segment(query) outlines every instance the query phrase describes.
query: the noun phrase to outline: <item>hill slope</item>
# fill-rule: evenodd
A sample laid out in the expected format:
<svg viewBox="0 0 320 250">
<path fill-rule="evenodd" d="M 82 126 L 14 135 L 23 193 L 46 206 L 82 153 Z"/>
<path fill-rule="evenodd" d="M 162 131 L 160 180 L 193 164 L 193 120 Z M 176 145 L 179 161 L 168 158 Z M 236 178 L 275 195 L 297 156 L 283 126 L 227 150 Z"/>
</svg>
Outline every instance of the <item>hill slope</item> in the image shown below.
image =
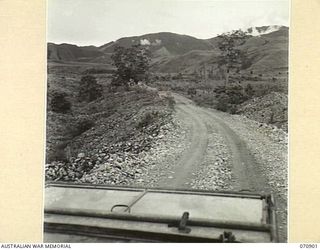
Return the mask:
<svg viewBox="0 0 320 250">
<path fill-rule="evenodd" d="M 213 46 L 205 40 L 195 38 L 191 36 L 183 35 L 167 32 L 162 32 L 160 33 L 146 34 L 146 35 L 130 37 L 122 38 L 113 43 L 109 43 L 100 47 L 100 50 L 104 52 L 112 53 L 115 46 L 131 47 L 131 45 L 138 44 L 144 45 L 149 47 L 152 53 L 161 51 L 165 51 L 171 55 L 180 55 L 189 52 L 193 50 L 210 50 Z"/>
<path fill-rule="evenodd" d="M 65 44 L 58 45 L 51 43 L 48 44 L 48 60 L 63 61 L 90 62 L 109 64 L 111 63 L 111 56 L 116 46 L 120 46 L 129 47 L 134 44 L 140 44 L 149 48 L 152 54 L 152 70 L 159 72 L 181 72 L 190 73 L 198 70 L 206 64 L 216 67 L 216 60 L 219 53 L 218 44 L 219 38 L 215 37 L 210 39 L 199 39 L 189 36 L 166 32 L 146 34 L 146 35 L 121 38 L 114 42 L 110 42 L 99 47 L 91 46 L 79 47 L 75 45 Z M 288 64 L 288 28 L 283 26 L 262 26 L 248 29 L 249 36 L 245 44 L 240 47 L 245 51 L 249 59 L 247 64 L 244 69 L 249 70 L 261 71 L 279 69 L 286 69 Z"/>
<path fill-rule="evenodd" d="M 64 61 L 89 61 L 93 59 L 103 55 L 104 54 L 100 51 L 99 51 L 97 47 L 93 46 L 86 46 L 80 47 L 76 45 L 66 44 L 61 44 L 57 45 L 53 43 L 48 43 L 48 47 L 47 48 L 48 52 L 47 56 L 49 60 Z"/>
</svg>

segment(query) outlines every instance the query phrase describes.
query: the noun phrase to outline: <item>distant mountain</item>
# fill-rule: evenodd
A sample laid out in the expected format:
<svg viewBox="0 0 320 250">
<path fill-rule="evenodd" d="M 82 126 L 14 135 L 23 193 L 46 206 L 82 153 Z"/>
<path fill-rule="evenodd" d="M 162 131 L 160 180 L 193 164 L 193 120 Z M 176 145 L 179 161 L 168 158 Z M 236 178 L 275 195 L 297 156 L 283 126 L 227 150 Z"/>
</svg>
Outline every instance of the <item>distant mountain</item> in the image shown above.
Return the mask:
<svg viewBox="0 0 320 250">
<path fill-rule="evenodd" d="M 89 61 L 94 59 L 105 54 L 96 47 L 94 46 L 86 46 L 80 47 L 76 45 L 66 44 L 62 44 L 58 45 L 53 43 L 48 43 L 47 50 L 48 51 L 47 56 L 49 60 L 64 61 Z"/>
<path fill-rule="evenodd" d="M 248 39 L 241 49 L 245 51 L 251 62 L 251 66 L 249 67 L 251 70 L 255 70 L 264 71 L 270 69 L 280 69 L 288 67 L 288 55 L 289 33 L 289 29 L 283 26 L 275 31 L 258 36 L 254 36 Z"/>
<path fill-rule="evenodd" d="M 261 31 L 260 35 L 254 36 L 250 35 L 244 45 L 239 48 L 244 51 L 248 58 L 246 65 L 242 65 L 244 70 L 264 71 L 273 70 L 284 69 L 288 67 L 288 41 L 289 31 L 288 27 L 280 26 L 275 31 L 271 32 L 269 26 L 265 26 L 263 29 L 257 28 L 255 29 Z M 182 55 L 176 56 L 155 65 L 155 70 L 162 72 L 180 72 L 191 73 L 200 69 L 215 70 L 217 69 L 217 60 L 220 53 L 218 47 L 219 38 L 217 37 L 205 40 L 211 44 L 212 49 L 207 51 L 195 50 L 189 52 Z"/>
<path fill-rule="evenodd" d="M 146 34 L 146 35 L 121 38 L 116 41 L 110 42 L 99 47 L 91 46 L 80 47 L 75 45 L 67 44 L 62 44 L 58 45 L 51 43 L 48 44 L 48 60 L 104 63 L 111 64 L 111 56 L 116 46 L 130 47 L 135 44 L 140 44 L 149 48 L 152 54 L 152 70 L 160 72 L 180 72 L 191 73 L 210 64 L 211 70 L 216 67 L 216 63 L 219 53 L 218 44 L 219 38 L 215 37 L 208 39 L 199 39 L 189 36 L 166 32 Z M 246 42 L 239 48 L 245 51 L 249 59 L 244 69 L 261 71 L 284 68 L 288 67 L 288 27 L 272 25 L 273 26 L 266 26 L 249 28 L 247 32 L 249 35 Z"/>
<path fill-rule="evenodd" d="M 185 53 L 189 52 L 193 50 L 208 50 L 212 49 L 212 45 L 205 40 L 195 38 L 191 36 L 183 35 L 167 32 L 163 32 L 159 33 L 147 34 L 146 35 L 122 38 L 112 43 L 109 43 L 100 47 L 100 50 L 107 53 L 111 53 L 115 46 L 129 47 L 135 44 L 139 44 L 147 46 L 150 48 L 151 52 L 156 52 L 156 54 L 163 54 L 162 52 L 172 55 L 181 55 Z"/>
</svg>

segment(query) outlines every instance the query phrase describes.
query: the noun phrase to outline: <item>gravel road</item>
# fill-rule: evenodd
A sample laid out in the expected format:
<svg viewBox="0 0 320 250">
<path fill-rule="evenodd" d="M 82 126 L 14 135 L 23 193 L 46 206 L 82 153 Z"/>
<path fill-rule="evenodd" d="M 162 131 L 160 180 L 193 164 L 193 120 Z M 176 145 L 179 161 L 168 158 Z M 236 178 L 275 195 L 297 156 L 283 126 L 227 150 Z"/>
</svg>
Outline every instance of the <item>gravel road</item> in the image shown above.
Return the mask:
<svg viewBox="0 0 320 250">
<path fill-rule="evenodd" d="M 210 110 L 194 105 L 192 101 L 175 93 L 176 107 L 178 116 L 190 129 L 190 145 L 182 154 L 180 158 L 174 165 L 173 169 L 174 173 L 170 179 L 165 181 L 159 182 L 159 186 L 179 188 L 189 187 L 191 181 L 195 179 L 195 173 L 202 163 L 207 153 L 208 146 L 216 146 L 214 145 L 208 145 L 209 131 L 214 132 L 220 135 L 230 151 L 230 158 L 222 158 L 231 169 L 233 176 L 233 188 L 237 190 L 266 191 L 266 181 L 262 176 L 255 160 L 246 146 L 246 144 L 228 125 L 221 117 L 220 111 Z M 216 144 L 213 140 L 211 143 Z"/>
<path fill-rule="evenodd" d="M 159 134 L 149 137 L 148 150 L 109 153 L 110 145 L 105 145 L 101 148 L 97 148 L 95 155 L 100 163 L 95 165 L 92 169 L 81 175 L 77 171 L 79 163 L 84 164 L 92 161 L 82 156 L 76 159 L 68 168 L 62 162 L 46 166 L 46 175 L 53 180 L 67 180 L 71 178 L 74 182 L 83 183 L 122 185 L 130 185 L 148 187 L 203 189 L 221 191 L 247 191 L 263 193 L 273 193 L 276 200 L 276 212 L 277 216 L 280 242 L 286 242 L 287 236 L 287 133 L 275 127 L 254 121 L 239 115 L 232 115 L 212 109 L 197 106 L 190 100 L 178 94 L 173 94 L 176 104 L 171 121 L 160 127 Z M 121 145 L 115 148 L 127 147 L 130 143 L 126 141 L 126 145 Z"/>
<path fill-rule="evenodd" d="M 274 193 L 277 202 L 276 209 L 278 220 L 280 241 L 285 242 L 287 238 L 286 228 L 287 220 L 287 140 L 287 134 L 282 130 L 250 120 L 242 116 L 232 115 L 215 110 L 197 106 L 191 100 L 174 93 L 176 104 L 176 119 L 179 124 L 178 132 L 174 133 L 175 140 L 167 141 L 173 134 L 169 134 L 151 151 L 150 160 L 152 166 L 144 176 L 145 184 L 153 182 L 151 186 L 170 188 L 189 188 L 206 189 L 222 191 L 222 190 L 247 191 L 263 193 Z M 163 152 L 164 144 L 168 153 L 159 158 L 159 152 Z"/>
</svg>

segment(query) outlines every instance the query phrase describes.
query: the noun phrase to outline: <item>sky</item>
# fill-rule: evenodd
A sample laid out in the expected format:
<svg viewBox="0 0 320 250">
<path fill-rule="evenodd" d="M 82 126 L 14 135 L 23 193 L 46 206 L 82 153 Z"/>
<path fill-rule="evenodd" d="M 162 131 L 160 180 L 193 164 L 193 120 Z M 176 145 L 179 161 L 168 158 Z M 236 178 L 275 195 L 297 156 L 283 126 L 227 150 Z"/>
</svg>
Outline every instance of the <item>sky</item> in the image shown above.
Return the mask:
<svg viewBox="0 0 320 250">
<path fill-rule="evenodd" d="M 188 35 L 203 39 L 210 38 L 222 33 L 237 29 L 245 29 L 251 27 L 257 27 L 267 25 L 282 25 L 289 26 L 289 0 L 251 0 L 247 1 L 239 0 L 48 0 L 47 11 L 47 40 L 58 44 L 63 43 L 69 43 L 81 46 L 90 45 L 100 46 L 111 41 L 114 41 L 122 37 L 127 37 L 159 32 L 171 32 Z"/>
</svg>

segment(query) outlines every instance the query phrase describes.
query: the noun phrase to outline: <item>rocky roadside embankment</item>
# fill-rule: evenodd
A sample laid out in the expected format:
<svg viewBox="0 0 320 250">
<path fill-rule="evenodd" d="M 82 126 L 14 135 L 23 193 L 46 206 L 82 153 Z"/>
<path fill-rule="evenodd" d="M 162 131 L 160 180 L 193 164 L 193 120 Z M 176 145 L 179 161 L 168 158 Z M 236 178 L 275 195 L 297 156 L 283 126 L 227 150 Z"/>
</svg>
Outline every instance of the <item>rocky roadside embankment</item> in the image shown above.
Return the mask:
<svg viewBox="0 0 320 250">
<path fill-rule="evenodd" d="M 110 157 L 106 162 L 96 166 L 82 177 L 78 182 L 85 182 L 101 184 L 123 184 L 146 187 L 155 187 L 161 178 L 170 178 L 170 171 L 172 164 L 184 149 L 184 145 L 183 141 L 186 135 L 185 131 L 182 127 L 183 125 L 173 116 L 171 121 L 160 128 L 158 135 L 152 138 L 149 150 L 143 150 L 136 154 L 131 152 L 123 154 L 121 152 Z"/>
<path fill-rule="evenodd" d="M 262 97 L 257 97 L 249 100 L 239 105 L 237 112 L 251 119 L 262 123 L 271 124 L 276 126 L 288 132 L 288 96 L 284 93 L 272 92 Z"/>
<path fill-rule="evenodd" d="M 276 211 L 278 223 L 280 241 L 283 242 L 287 240 L 287 213 L 288 181 L 287 176 L 288 164 L 287 160 L 288 150 L 287 146 L 288 138 L 288 134 L 284 130 L 280 129 L 275 126 L 262 123 L 252 120 L 240 115 L 234 115 L 222 114 L 224 121 L 240 136 L 243 141 L 245 141 L 248 148 L 256 160 L 260 168 L 260 172 L 267 181 L 268 187 L 274 195 L 276 200 Z"/>
<path fill-rule="evenodd" d="M 167 114 L 167 116 L 160 118 L 161 122 L 159 121 L 146 128 L 140 133 L 134 137 L 126 141 L 117 143 L 112 145 L 96 142 L 95 147 L 87 150 L 90 154 L 81 153 L 75 158 L 71 158 L 69 163 L 59 162 L 54 162 L 47 164 L 45 172 L 47 181 L 68 181 L 78 183 L 107 184 L 118 185 L 131 185 L 149 187 L 156 186 L 160 178 L 170 178 L 170 170 L 172 164 L 185 148 L 187 135 L 186 129 L 182 126 L 184 126 L 174 114 Z M 93 133 L 93 130 L 86 133 Z"/>
<path fill-rule="evenodd" d="M 47 124 L 47 163 L 45 167 L 45 173 L 46 181 L 56 181 L 101 183 L 114 184 L 129 184 L 131 179 L 137 179 L 144 166 L 142 160 L 151 149 L 156 141 L 160 140 L 171 127 L 173 106 L 169 96 L 160 96 L 157 92 L 140 89 L 129 90 L 131 91 L 106 92 L 103 97 L 89 103 L 75 103 L 73 109 L 67 115 L 48 111 Z M 102 171 L 92 174 L 98 168 Z M 50 155 L 56 157 L 48 157 Z"/>
</svg>

